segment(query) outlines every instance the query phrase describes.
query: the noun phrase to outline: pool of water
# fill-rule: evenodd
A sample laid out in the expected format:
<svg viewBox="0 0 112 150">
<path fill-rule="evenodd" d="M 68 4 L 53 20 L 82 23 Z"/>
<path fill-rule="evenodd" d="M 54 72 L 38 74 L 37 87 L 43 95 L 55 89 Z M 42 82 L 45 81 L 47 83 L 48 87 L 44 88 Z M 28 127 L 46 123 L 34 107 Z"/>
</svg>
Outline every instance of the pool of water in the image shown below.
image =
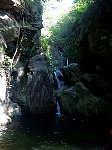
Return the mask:
<svg viewBox="0 0 112 150">
<path fill-rule="evenodd" d="M 83 122 L 83 120 L 81 121 L 76 121 L 75 119 L 71 118 L 67 118 L 61 121 L 59 125 L 54 125 L 55 123 L 48 117 L 41 117 L 37 116 L 39 117 L 22 117 L 21 119 L 17 119 L 13 120 L 13 122 L 6 127 L 1 127 L 0 130 L 0 150 L 101 150 L 101 135 L 94 129 L 93 128 L 89 129 L 86 126 Z"/>
</svg>

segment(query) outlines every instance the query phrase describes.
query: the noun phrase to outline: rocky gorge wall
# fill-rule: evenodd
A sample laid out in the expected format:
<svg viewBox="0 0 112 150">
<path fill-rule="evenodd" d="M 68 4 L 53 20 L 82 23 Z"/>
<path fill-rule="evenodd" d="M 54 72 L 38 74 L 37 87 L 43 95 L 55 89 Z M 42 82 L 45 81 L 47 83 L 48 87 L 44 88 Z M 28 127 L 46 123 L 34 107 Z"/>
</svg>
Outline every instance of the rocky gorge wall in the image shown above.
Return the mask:
<svg viewBox="0 0 112 150">
<path fill-rule="evenodd" d="M 74 22 L 71 37 L 70 38 L 69 32 L 66 36 L 71 41 L 64 46 L 63 42 L 57 43 L 54 39 L 54 43 L 57 44 L 58 49 L 60 52 L 60 45 L 61 47 L 61 51 L 66 53 L 67 50 L 68 54 L 69 63 L 74 62 L 66 66 L 62 67 L 61 70 L 63 75 L 64 76 L 60 78 L 65 82 L 65 87 L 57 91 L 57 95 L 60 99 L 61 104 L 63 113 L 70 115 L 74 115 L 79 114 L 86 116 L 98 116 L 100 113 L 100 118 L 104 115 L 106 119 L 108 118 L 112 125 L 112 85 L 111 87 L 112 81 L 112 70 L 111 72 L 112 64 L 112 22 L 110 18 L 112 17 L 112 0 L 99 0 L 101 1 L 96 1 L 90 4 L 87 9 L 83 13 L 79 15 L 80 17 Z M 80 55 L 78 59 L 74 52 L 76 48 Z M 72 42 L 74 49 L 67 49 Z M 71 62 L 71 54 L 73 59 Z M 74 17 L 75 19 L 75 12 Z M 66 38 L 65 39 L 66 44 Z"/>
<path fill-rule="evenodd" d="M 1 109 L 0 120 L 0 125 L 5 124 L 9 121 L 11 121 L 11 119 L 10 117 L 21 115 L 21 110 L 19 106 L 15 103 L 11 102 L 9 98 L 8 99 L 7 87 L 9 86 L 10 78 L 10 73 L 12 60 L 11 60 L 14 54 L 16 48 L 14 43 L 17 43 L 17 41 L 19 38 L 20 30 L 19 23 L 16 19 L 13 13 L 15 13 L 19 14 L 21 10 L 22 1 L 6 1 L 2 0 L 1 2 L 0 9 L 0 96 L 0 105 Z"/>
<path fill-rule="evenodd" d="M 12 119 L 9 117 L 17 116 L 21 115 L 21 110 L 20 106 L 22 107 L 22 111 L 26 110 L 31 113 L 31 112 L 36 113 L 49 113 L 54 105 L 53 98 L 53 93 L 52 86 L 50 78 L 50 74 L 48 71 L 48 67 L 45 60 L 43 56 L 38 56 L 40 54 L 40 45 L 39 38 L 41 34 L 41 28 L 43 27 L 42 22 L 42 8 L 41 4 L 39 0 L 30 1 L 24 0 L 2 0 L 0 6 L 0 88 L 1 86 L 0 93 L 1 97 L 0 98 L 0 105 L 2 114 L 6 116 L 4 122 L 1 118 L 0 124 L 5 124 Z M 30 63 L 30 59 L 34 56 L 34 52 L 37 56 L 32 63 L 34 64 L 38 61 L 37 66 L 32 68 Z M 43 91 L 40 91 L 42 87 Z"/>
</svg>

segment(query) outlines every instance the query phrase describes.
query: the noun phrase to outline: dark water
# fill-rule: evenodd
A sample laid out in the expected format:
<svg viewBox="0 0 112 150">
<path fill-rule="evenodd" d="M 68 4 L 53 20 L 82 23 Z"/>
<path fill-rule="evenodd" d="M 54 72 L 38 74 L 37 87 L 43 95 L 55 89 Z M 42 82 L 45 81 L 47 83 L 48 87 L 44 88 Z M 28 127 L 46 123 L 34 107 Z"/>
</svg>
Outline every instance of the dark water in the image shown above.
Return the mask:
<svg viewBox="0 0 112 150">
<path fill-rule="evenodd" d="M 37 116 L 39 117 L 22 117 L 21 119 L 17 119 L 13 120 L 12 124 L 11 124 L 4 128 L 2 127 L 0 130 L 0 150 L 101 150 L 101 136 L 97 130 L 92 128 L 90 129 L 89 130 L 85 123 L 83 123 L 83 120 L 77 121 L 75 119 L 71 118 L 65 118 L 59 123 L 61 124 L 57 124 L 47 117 L 42 117 Z"/>
</svg>

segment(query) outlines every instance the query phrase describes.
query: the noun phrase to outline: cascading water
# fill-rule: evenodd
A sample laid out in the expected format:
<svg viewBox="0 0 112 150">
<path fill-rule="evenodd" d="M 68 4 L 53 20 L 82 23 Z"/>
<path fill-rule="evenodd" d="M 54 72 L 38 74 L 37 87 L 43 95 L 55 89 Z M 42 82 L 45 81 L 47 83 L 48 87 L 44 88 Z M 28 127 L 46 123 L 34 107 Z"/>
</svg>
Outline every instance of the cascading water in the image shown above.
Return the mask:
<svg viewBox="0 0 112 150">
<path fill-rule="evenodd" d="M 64 83 L 61 79 L 60 81 L 60 77 L 63 77 L 63 75 L 59 69 L 57 70 L 55 70 L 54 73 L 55 89 L 57 90 L 64 86 Z M 59 99 L 60 98 L 56 97 L 56 102 L 57 100 L 56 104 L 57 110 L 56 108 L 55 121 L 54 123 L 57 130 L 57 127 L 59 123 L 59 122 L 63 115 L 61 113 L 61 109 L 59 103 Z"/>
<path fill-rule="evenodd" d="M 56 114 L 60 114 L 61 113 L 60 110 L 59 102 L 57 102 L 57 110 Z"/>
<path fill-rule="evenodd" d="M 55 88 L 56 90 L 62 88 L 60 87 L 64 86 L 64 83 L 61 79 L 60 81 L 60 77 L 63 77 L 63 75 L 60 70 L 55 70 L 54 73 L 54 78 L 56 86 Z"/>
<path fill-rule="evenodd" d="M 57 89 L 59 89 L 61 85 L 60 86 L 60 82 L 57 76 L 56 72 L 54 72 L 55 80 L 57 87 Z"/>
</svg>

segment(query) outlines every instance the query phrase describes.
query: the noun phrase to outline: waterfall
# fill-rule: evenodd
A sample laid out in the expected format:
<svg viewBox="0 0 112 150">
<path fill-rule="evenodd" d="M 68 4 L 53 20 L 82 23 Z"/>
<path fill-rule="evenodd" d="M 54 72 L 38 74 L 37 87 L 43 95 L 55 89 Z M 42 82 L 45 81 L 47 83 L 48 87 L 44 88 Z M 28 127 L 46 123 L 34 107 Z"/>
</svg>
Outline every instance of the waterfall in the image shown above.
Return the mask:
<svg viewBox="0 0 112 150">
<path fill-rule="evenodd" d="M 57 107 L 56 111 L 54 125 L 55 130 L 59 129 L 58 128 L 58 125 L 63 115 L 62 116 L 61 111 L 59 103 L 59 97 L 56 97 L 56 102 L 57 100 L 56 105 L 56 109 Z M 53 74 L 54 72 L 54 78 L 56 86 L 56 90 L 62 88 L 60 87 L 64 86 L 64 82 L 59 78 L 63 77 L 63 75 L 59 69 L 55 70 L 54 70 Z M 55 133 L 57 133 L 56 131 Z"/>
<path fill-rule="evenodd" d="M 66 63 L 67 61 L 66 65 L 68 66 L 69 65 L 68 58 L 67 59 Z"/>
<path fill-rule="evenodd" d="M 54 77 L 57 87 L 57 89 L 60 89 L 64 84 L 64 82 L 58 78 L 63 76 L 63 75 L 60 70 L 56 70 L 55 72 L 54 70 Z"/>
<path fill-rule="evenodd" d="M 60 89 L 61 85 L 56 73 L 57 72 L 55 72 L 54 71 L 55 81 L 57 85 L 57 89 Z"/>
<path fill-rule="evenodd" d="M 57 110 L 56 114 L 60 114 L 60 107 L 58 101 L 57 103 Z"/>
<path fill-rule="evenodd" d="M 55 116 L 55 120 L 53 124 L 53 127 L 55 131 L 54 133 L 57 133 L 58 126 L 61 119 L 63 115 L 61 113 L 60 109 L 59 102 L 57 102 L 57 108 Z"/>
</svg>

